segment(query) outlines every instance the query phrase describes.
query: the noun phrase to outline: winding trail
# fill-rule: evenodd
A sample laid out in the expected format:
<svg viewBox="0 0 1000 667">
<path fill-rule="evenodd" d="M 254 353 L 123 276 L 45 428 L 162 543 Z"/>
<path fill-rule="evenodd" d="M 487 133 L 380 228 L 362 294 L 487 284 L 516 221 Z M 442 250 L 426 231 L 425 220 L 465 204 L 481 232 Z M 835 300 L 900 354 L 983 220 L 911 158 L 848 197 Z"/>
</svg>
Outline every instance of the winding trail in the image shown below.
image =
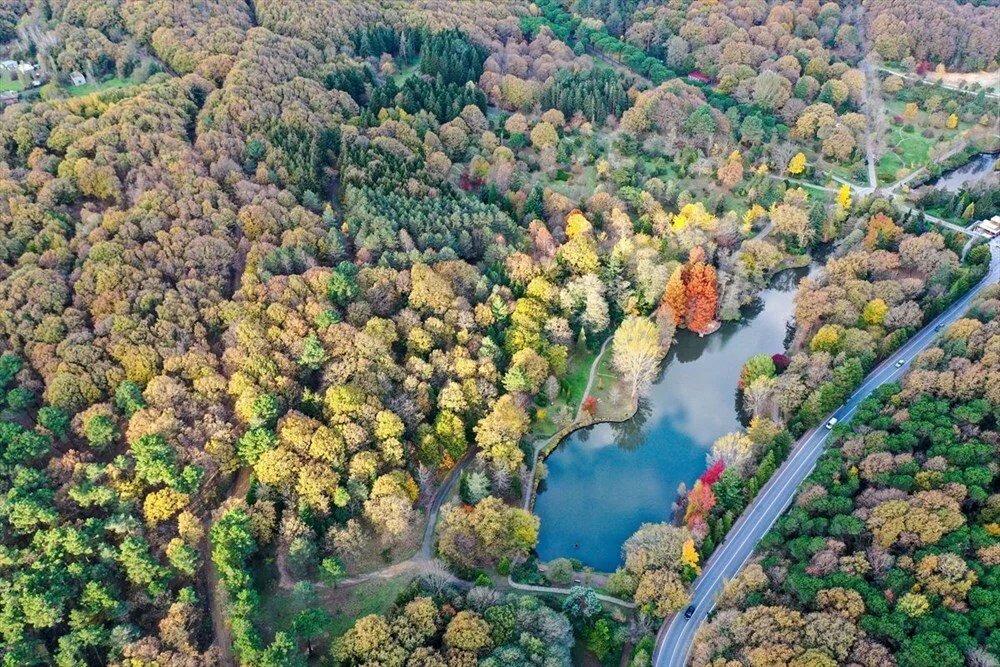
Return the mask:
<svg viewBox="0 0 1000 667">
<path fill-rule="evenodd" d="M 204 548 L 206 587 L 209 603 L 214 639 L 214 644 L 220 650 L 219 663 L 225 667 L 230 667 L 236 664 L 233 656 L 231 631 L 226 608 L 228 604 L 228 597 L 220 582 L 217 570 L 211 557 L 211 545 L 206 530 L 206 535 L 203 539 Z M 249 468 L 241 468 L 226 500 L 243 497 L 248 493 L 251 477 Z"/>
<path fill-rule="evenodd" d="M 475 448 L 471 446 L 432 497 L 427 507 L 427 518 L 420 549 L 411 557 L 380 569 L 346 578 L 337 584 L 337 588 L 354 586 L 375 580 L 385 580 L 407 574 L 437 576 L 467 587 L 471 585 L 449 573 L 442 562 L 433 555 L 435 529 L 441 507 L 450 495 L 465 468 L 475 459 Z M 220 650 L 219 664 L 228 667 L 235 665 L 232 649 L 232 638 L 228 620 L 226 596 L 220 585 L 218 575 L 210 557 L 210 544 L 205 537 L 206 564 L 205 573 L 215 644 Z M 585 390 L 577 409 L 573 425 L 577 424 L 583 409 L 583 402 L 589 394 L 595 380 L 598 366 L 613 338 L 609 336 L 592 363 Z M 246 497 L 251 479 L 250 468 L 242 468 L 226 499 Z M 280 588 L 289 589 L 295 584 L 287 570 L 283 551 L 279 546 L 277 556 Z M 508 578 L 511 588 L 524 591 L 566 595 L 571 589 L 531 586 L 514 582 Z M 535 446 L 531 475 L 533 481 L 539 455 L 544 447 L 558 437 L 564 437 L 564 429 Z M 635 604 L 599 593 L 600 600 L 628 608 L 634 608 Z M 528 508 L 534 492 L 533 484 L 525 495 L 524 508 Z M 316 583 L 317 589 L 331 588 L 324 584 Z"/>
</svg>

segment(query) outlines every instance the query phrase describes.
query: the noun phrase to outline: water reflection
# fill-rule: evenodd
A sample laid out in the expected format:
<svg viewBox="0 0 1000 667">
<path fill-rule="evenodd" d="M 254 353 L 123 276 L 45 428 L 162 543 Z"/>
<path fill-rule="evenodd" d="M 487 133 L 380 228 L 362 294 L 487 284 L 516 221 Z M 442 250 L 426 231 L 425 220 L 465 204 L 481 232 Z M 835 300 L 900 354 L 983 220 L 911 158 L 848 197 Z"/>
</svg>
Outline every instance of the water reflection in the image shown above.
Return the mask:
<svg viewBox="0 0 1000 667">
<path fill-rule="evenodd" d="M 1000 154 L 993 154 L 981 153 L 964 165 L 955 169 L 946 172 L 930 183 L 934 187 L 946 190 L 950 192 L 956 192 L 984 178 L 994 170 L 995 166 L 1000 159 Z"/>
<path fill-rule="evenodd" d="M 782 352 L 788 321 L 793 314 L 795 287 L 808 270 L 783 271 L 755 303 L 746 308 L 744 321 L 725 324 L 719 332 L 703 338 L 685 331 L 679 333 L 649 397 L 641 402 L 636 417 L 618 425 L 600 424 L 573 434 L 547 461 L 548 479 L 541 485 L 534 509 L 542 519 L 538 554 L 544 561 L 561 556 L 575 557 L 600 570 L 612 570 L 620 563 L 620 546 L 641 523 L 668 519 L 679 483 L 690 485 L 705 469 L 705 455 L 714 439 L 741 426 L 740 405 L 735 389 L 743 362 L 752 354 Z"/>
</svg>

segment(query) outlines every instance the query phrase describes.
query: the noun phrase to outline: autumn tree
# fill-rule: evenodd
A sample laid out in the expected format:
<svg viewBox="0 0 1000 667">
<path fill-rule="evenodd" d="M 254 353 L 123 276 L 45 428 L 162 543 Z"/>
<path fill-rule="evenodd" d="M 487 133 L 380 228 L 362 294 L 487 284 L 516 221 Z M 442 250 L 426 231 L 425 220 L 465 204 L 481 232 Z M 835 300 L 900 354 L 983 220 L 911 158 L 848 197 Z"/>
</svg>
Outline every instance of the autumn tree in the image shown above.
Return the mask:
<svg viewBox="0 0 1000 667">
<path fill-rule="evenodd" d="M 621 323 L 614 336 L 612 364 L 630 391 L 632 398 L 636 399 L 649 388 L 652 383 L 665 352 L 657 324 L 649 319 L 635 316 L 630 316 Z"/>
</svg>

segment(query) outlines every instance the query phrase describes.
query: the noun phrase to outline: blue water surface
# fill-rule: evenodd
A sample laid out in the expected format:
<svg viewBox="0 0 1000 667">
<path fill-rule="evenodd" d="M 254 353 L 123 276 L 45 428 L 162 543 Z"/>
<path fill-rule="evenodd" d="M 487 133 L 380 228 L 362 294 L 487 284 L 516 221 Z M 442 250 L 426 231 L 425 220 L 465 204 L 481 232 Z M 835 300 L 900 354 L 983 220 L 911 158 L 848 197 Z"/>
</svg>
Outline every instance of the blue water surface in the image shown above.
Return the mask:
<svg viewBox="0 0 1000 667">
<path fill-rule="evenodd" d="M 706 454 L 716 438 L 741 427 L 736 386 L 743 363 L 753 354 L 782 352 L 794 306 L 795 287 L 808 270 L 782 271 L 752 306 L 745 308 L 743 321 L 724 324 L 718 332 L 703 338 L 686 331 L 679 332 L 654 387 L 634 418 L 620 424 L 601 424 L 575 432 L 545 461 L 548 473 L 534 504 L 534 512 L 542 519 L 537 554 L 544 562 L 559 557 L 575 557 L 599 571 L 613 571 L 621 561 L 621 545 L 642 523 L 669 520 L 680 482 L 690 487 L 706 468 Z"/>
</svg>

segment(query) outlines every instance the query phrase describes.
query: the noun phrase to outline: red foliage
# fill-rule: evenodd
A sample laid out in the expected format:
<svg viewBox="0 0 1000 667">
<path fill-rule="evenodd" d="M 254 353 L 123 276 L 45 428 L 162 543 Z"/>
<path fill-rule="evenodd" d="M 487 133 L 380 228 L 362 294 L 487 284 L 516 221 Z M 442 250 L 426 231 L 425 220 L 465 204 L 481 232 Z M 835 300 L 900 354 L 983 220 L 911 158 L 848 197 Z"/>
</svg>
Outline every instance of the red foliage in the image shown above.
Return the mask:
<svg viewBox="0 0 1000 667">
<path fill-rule="evenodd" d="M 596 414 L 598 406 L 598 400 L 593 396 L 587 396 L 582 405 L 583 410 L 588 413 L 593 418 Z"/>
<path fill-rule="evenodd" d="M 716 483 L 720 478 L 724 470 L 725 466 L 724 460 L 720 459 L 707 470 L 700 478 L 703 485 L 710 486 Z"/>
<path fill-rule="evenodd" d="M 779 353 L 772 355 L 772 359 L 779 374 L 786 369 L 790 363 L 790 358 L 786 355 L 782 353 Z"/>
<path fill-rule="evenodd" d="M 717 281 L 715 268 L 711 265 L 703 262 L 699 262 L 689 267 L 689 279 L 687 283 L 687 304 L 688 328 L 694 332 L 701 333 L 707 332 L 714 321 L 718 300 Z"/>
<path fill-rule="evenodd" d="M 689 529 L 696 521 L 705 519 L 716 502 L 716 498 L 712 490 L 710 485 L 702 483 L 696 483 L 693 489 L 688 493 L 685 519 Z"/>
</svg>

